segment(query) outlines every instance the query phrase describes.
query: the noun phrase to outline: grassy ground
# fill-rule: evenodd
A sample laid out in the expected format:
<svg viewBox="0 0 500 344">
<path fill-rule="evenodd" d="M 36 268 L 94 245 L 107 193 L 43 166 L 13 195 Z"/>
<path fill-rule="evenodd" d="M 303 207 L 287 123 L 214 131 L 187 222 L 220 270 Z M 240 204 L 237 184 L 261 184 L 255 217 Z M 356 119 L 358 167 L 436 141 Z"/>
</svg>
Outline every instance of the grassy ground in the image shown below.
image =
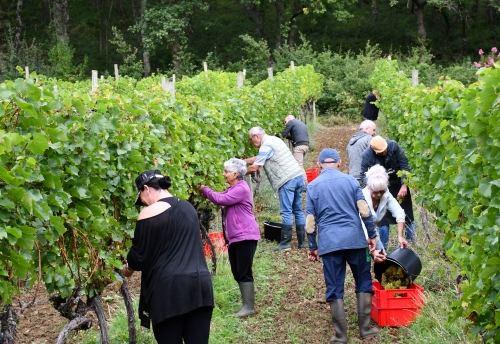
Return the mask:
<svg viewBox="0 0 500 344">
<path fill-rule="evenodd" d="M 328 306 L 324 301 L 324 284 L 321 265 L 306 261 L 306 250 L 292 249 L 289 253 L 275 252 L 271 249 L 277 244 L 263 240 L 259 243 L 254 263 L 254 273 L 256 288 L 256 307 L 257 313 L 254 317 L 243 319 L 231 316 L 238 310 L 241 302 L 238 287 L 231 274 L 227 255 L 223 253 L 219 256 L 216 275 L 213 279 L 216 305 L 212 320 L 210 343 L 327 343 L 333 332 Z M 415 210 L 418 240 L 412 247 L 422 261 L 423 269 L 416 282 L 425 289 L 425 305 L 420 316 L 411 324 L 405 327 L 392 328 L 388 327 L 382 328 L 379 336 L 362 343 L 480 343 L 467 335 L 468 320 L 449 322 L 450 304 L 456 300 L 456 291 L 454 281 L 453 268 L 439 244 L 443 235 L 430 223 L 432 242 L 425 237 L 420 217 L 421 209 L 415 204 Z M 259 193 L 253 202 L 259 210 L 256 214 L 257 221 L 261 226 L 265 220 L 280 222 L 278 197 L 272 191 L 264 176 Z M 346 283 L 346 295 L 345 300 L 349 329 L 349 343 L 360 343 L 357 330 L 356 303 L 352 275 L 348 272 Z M 127 343 L 127 326 L 124 311 L 121 309 L 113 314 L 110 324 L 111 343 Z M 88 332 L 68 341 L 72 343 L 100 344 L 98 332 Z M 151 333 L 141 329 L 138 344 L 155 343 Z M 389 252 L 396 248 L 396 241 L 391 241 Z M 394 237 L 396 228 L 392 226 L 390 234 Z"/>
</svg>

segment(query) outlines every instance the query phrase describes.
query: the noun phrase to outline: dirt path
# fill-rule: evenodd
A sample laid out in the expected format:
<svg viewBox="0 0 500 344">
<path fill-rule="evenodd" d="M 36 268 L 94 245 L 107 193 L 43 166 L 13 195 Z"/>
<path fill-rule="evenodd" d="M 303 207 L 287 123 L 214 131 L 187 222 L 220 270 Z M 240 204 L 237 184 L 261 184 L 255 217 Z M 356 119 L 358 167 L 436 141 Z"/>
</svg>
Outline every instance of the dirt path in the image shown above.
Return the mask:
<svg viewBox="0 0 500 344">
<path fill-rule="evenodd" d="M 262 342 L 269 343 L 291 343 L 293 338 L 293 342 L 314 343 L 314 344 L 327 343 L 334 332 L 329 307 L 325 300 L 325 286 L 322 267 L 320 263 L 309 262 L 307 258 L 307 250 L 298 250 L 295 235 L 292 240 L 292 250 L 286 253 L 275 255 L 276 275 L 280 275 L 271 285 L 270 289 L 257 306 L 264 310 L 276 308 L 276 313 L 273 317 L 272 331 L 274 331 L 273 338 Z M 347 174 L 348 166 L 346 147 L 350 138 L 358 129 L 357 125 L 317 129 L 314 139 L 315 150 L 308 155 L 306 167 L 315 167 L 319 152 L 325 148 L 335 148 L 339 153 L 343 162 L 340 169 Z M 356 301 L 354 290 L 355 286 L 349 270 L 346 277 L 345 294 L 345 302 L 349 331 L 348 335 L 349 343 L 379 343 L 379 338 L 360 341 L 358 332 L 357 321 Z M 247 326 L 247 332 L 257 334 L 262 330 L 257 319 L 252 319 Z M 275 295 L 280 295 L 278 303 Z M 292 326 L 301 330 L 292 329 Z"/>
<path fill-rule="evenodd" d="M 276 302 L 274 295 L 280 292 L 283 301 L 279 304 L 273 327 L 277 334 L 268 343 L 289 343 L 289 325 L 300 326 L 304 343 L 326 343 L 333 333 L 333 328 L 329 314 L 329 308 L 324 299 L 325 289 L 321 264 L 310 263 L 307 259 L 307 251 L 294 249 L 290 253 L 277 256 L 277 273 L 280 277 L 275 284 L 271 285 L 271 289 L 261 302 L 259 308 L 265 308 Z M 16 344 L 33 344 L 54 343 L 61 329 L 67 322 L 50 304 L 45 289 L 41 288 L 38 295 L 36 304 L 22 314 L 18 328 Z M 347 157 L 345 148 L 352 134 L 357 130 L 357 126 L 340 126 L 333 128 L 319 128 L 314 135 L 314 142 L 315 150 L 306 156 L 306 167 L 314 167 L 319 153 L 323 148 L 330 147 L 338 150 L 343 162 L 341 170 L 347 172 Z M 355 303 L 353 291 L 354 283 L 349 281 L 346 292 L 346 302 L 349 318 L 355 317 Z M 137 295 L 139 287 L 139 277 L 137 273 L 131 284 L 133 293 Z M 105 304 L 105 310 L 111 315 L 117 301 L 113 301 Z M 350 338 L 357 336 L 356 324 L 350 324 Z M 28 293 L 23 296 L 23 303 L 33 298 L 33 293 Z M 259 326 L 248 326 L 249 333 L 260 330 Z M 292 246 L 297 247 L 295 237 Z M 357 343 L 356 338 L 349 343 Z M 94 318 L 94 326 L 98 325 Z M 373 343 L 368 340 L 364 343 Z"/>
<path fill-rule="evenodd" d="M 358 125 L 350 125 L 348 126 L 338 126 L 334 128 L 319 128 L 316 130 L 313 138 L 314 142 L 314 152 L 306 156 L 307 163 L 309 167 L 316 167 L 317 158 L 322 149 L 327 148 L 335 148 L 339 153 L 342 161 L 341 172 L 348 173 L 348 162 L 346 150 L 346 147 L 351 137 L 358 129 Z"/>
</svg>

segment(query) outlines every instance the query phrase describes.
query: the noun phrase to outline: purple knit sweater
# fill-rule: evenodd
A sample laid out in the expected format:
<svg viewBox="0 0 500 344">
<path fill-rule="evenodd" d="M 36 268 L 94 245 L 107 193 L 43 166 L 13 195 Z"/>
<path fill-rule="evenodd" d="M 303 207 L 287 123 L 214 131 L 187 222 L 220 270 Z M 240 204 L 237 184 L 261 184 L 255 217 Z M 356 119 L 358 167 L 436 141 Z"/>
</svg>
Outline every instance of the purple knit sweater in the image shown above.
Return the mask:
<svg viewBox="0 0 500 344">
<path fill-rule="evenodd" d="M 225 206 L 226 214 L 226 234 L 230 244 L 245 240 L 260 240 L 260 230 L 253 213 L 253 208 L 251 200 L 250 189 L 247 183 L 243 180 L 239 180 L 235 185 L 231 186 L 223 192 L 217 192 L 212 190 L 206 186 L 202 188 L 202 193 L 212 202 L 218 205 Z"/>
</svg>

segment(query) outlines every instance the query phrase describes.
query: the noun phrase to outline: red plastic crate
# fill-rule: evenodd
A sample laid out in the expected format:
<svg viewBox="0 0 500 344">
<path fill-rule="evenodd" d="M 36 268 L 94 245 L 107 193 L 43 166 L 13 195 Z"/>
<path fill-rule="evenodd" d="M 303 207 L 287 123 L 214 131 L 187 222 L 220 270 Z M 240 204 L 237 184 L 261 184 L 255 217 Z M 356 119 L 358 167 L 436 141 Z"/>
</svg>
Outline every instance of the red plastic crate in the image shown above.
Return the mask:
<svg viewBox="0 0 500 344">
<path fill-rule="evenodd" d="M 223 232 L 209 232 L 208 235 L 214 246 L 214 248 L 216 252 L 227 251 L 227 247 L 225 243 Z M 211 252 L 210 247 L 208 241 L 205 243 L 204 250 L 204 255 L 209 258 L 211 257 Z"/>
<path fill-rule="evenodd" d="M 372 312 L 371 316 L 377 323 L 380 327 L 388 326 L 392 327 L 405 326 L 409 324 L 414 321 L 416 317 L 420 314 L 422 308 L 403 308 L 385 309 L 379 308 L 372 304 Z"/>
<path fill-rule="evenodd" d="M 424 303 L 423 295 L 424 293 L 424 289 L 415 283 L 412 283 L 410 287 L 406 289 L 398 289 L 384 290 L 380 283 L 377 281 L 373 281 L 373 287 L 374 295 L 371 303 L 379 309 L 411 308 L 421 308 Z"/>
<path fill-rule="evenodd" d="M 319 176 L 319 169 L 317 168 L 310 168 L 306 170 L 305 171 L 307 179 L 308 184 L 309 183 L 317 177 Z"/>
</svg>

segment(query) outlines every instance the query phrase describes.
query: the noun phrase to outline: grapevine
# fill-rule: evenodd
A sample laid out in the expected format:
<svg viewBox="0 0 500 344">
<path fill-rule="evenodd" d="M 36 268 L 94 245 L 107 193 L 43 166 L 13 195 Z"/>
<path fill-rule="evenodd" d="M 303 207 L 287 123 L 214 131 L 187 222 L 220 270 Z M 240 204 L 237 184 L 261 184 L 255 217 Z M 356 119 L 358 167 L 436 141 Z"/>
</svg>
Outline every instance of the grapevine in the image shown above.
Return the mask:
<svg viewBox="0 0 500 344">
<path fill-rule="evenodd" d="M 20 293 L 20 281 L 31 288 L 41 276 L 49 293 L 56 293 L 64 299 L 82 293 L 99 306 L 99 296 L 106 285 L 114 281 L 123 281 L 118 272 L 130 245 L 139 209 L 134 207 L 135 193 L 133 180 L 138 173 L 153 168 L 172 176 L 173 184 L 170 190 L 177 197 L 190 200 L 199 210 L 209 205 L 199 194 L 198 185 L 202 183 L 216 189 L 225 187 L 220 165 L 230 157 L 254 155 L 254 148 L 248 143 L 247 130 L 259 124 L 271 133 L 279 129 L 283 116 L 298 111 L 308 99 L 316 99 L 321 92 L 322 78 L 311 66 L 301 66 L 284 72 L 253 87 L 247 84 L 237 89 L 236 73 L 210 72 L 177 82 L 175 100 L 163 90 L 157 76 L 138 81 L 123 76 L 117 82 L 109 78 L 100 84 L 96 91 L 90 92 L 90 82 L 71 83 L 39 76 L 35 79 L 18 79 L 0 84 L 0 232 L 0 296 L 2 304 L 7 305 Z"/>
<path fill-rule="evenodd" d="M 426 88 L 423 84 L 413 88 L 410 80 L 399 74 L 397 61 L 384 61 L 380 60 L 370 80 L 383 95 L 378 105 L 387 118 L 387 131 L 404 149 L 413 168 L 410 185 L 418 190 L 418 202 L 425 200 L 426 207 L 437 214 L 437 225 L 446 232 L 442 245 L 446 253 L 459 268 L 458 274 L 468 277 L 461 284 L 462 298 L 453 304 L 454 318 L 471 316 L 475 321 L 471 329 L 472 334 L 484 333 L 485 341 L 500 342 L 500 248 L 498 242 L 500 235 L 499 213 L 500 205 L 500 132 L 497 124 L 500 117 L 500 63 L 496 63 L 494 68 L 482 68 L 477 72 L 478 81 L 466 88 L 460 82 L 444 78 L 433 88 Z"/>
</svg>

